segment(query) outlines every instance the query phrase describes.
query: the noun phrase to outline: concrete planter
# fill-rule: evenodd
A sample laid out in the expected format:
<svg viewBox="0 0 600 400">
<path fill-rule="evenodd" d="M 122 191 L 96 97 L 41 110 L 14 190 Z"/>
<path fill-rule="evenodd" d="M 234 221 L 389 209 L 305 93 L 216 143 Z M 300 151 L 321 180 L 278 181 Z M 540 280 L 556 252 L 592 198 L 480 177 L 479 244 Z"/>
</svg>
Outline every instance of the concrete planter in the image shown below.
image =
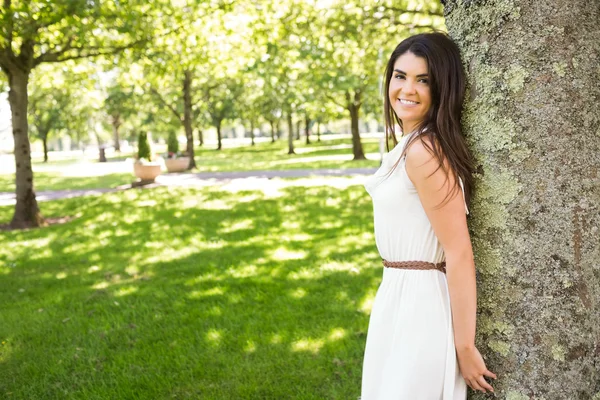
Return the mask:
<svg viewBox="0 0 600 400">
<path fill-rule="evenodd" d="M 182 172 L 186 171 L 188 167 L 190 162 L 190 158 L 188 157 L 179 157 L 177 158 L 168 158 L 163 161 L 165 161 L 165 165 L 169 173 L 174 172 Z"/>
<path fill-rule="evenodd" d="M 154 182 L 155 178 L 160 175 L 161 171 L 161 164 L 156 162 L 148 162 L 144 163 L 134 162 L 134 175 L 142 181 L 145 182 Z"/>
</svg>

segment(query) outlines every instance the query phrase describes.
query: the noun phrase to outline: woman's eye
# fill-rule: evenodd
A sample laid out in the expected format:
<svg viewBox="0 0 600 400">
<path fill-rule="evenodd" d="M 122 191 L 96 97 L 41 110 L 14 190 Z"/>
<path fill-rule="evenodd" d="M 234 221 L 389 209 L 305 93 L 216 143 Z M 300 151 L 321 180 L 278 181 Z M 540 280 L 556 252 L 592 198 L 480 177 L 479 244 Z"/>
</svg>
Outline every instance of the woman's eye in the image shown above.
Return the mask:
<svg viewBox="0 0 600 400">
<path fill-rule="evenodd" d="M 419 82 L 421 83 L 428 84 L 428 79 L 420 79 Z"/>
<path fill-rule="evenodd" d="M 403 79 L 404 77 L 404 75 L 397 74 L 396 76 L 395 74 L 395 78 L 398 79 Z"/>
</svg>

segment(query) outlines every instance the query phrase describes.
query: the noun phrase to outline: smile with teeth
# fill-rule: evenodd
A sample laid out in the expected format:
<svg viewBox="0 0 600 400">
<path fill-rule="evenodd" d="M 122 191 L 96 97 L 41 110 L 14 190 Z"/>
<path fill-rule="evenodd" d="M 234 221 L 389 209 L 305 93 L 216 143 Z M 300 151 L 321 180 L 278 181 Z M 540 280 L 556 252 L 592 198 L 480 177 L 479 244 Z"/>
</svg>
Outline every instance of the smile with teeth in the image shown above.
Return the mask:
<svg viewBox="0 0 600 400">
<path fill-rule="evenodd" d="M 401 104 L 411 105 L 415 105 L 420 104 L 417 102 L 404 99 L 398 99 Z"/>
</svg>

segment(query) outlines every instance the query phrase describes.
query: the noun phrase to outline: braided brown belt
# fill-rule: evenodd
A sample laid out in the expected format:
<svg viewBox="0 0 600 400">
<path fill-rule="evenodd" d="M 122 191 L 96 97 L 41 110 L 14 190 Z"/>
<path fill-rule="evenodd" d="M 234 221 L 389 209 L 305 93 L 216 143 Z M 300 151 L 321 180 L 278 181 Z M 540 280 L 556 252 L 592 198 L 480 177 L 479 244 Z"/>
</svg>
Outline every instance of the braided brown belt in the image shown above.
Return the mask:
<svg viewBox="0 0 600 400">
<path fill-rule="evenodd" d="M 382 259 L 383 264 L 385 267 L 402 269 L 423 270 L 437 270 L 446 273 L 446 263 L 445 261 L 435 264 L 430 262 L 418 261 L 388 261 Z"/>
</svg>

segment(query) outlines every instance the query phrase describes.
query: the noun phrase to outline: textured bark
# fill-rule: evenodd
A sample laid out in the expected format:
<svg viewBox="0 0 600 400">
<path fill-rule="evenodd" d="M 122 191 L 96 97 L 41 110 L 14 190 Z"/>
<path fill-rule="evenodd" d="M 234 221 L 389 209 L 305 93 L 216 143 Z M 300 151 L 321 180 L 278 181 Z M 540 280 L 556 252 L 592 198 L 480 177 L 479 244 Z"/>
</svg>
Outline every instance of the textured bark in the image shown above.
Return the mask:
<svg viewBox="0 0 600 400">
<path fill-rule="evenodd" d="M 27 118 L 28 98 L 27 88 L 28 84 L 29 72 L 25 72 L 20 68 L 16 66 L 10 70 L 4 69 L 9 79 L 9 101 L 11 109 L 14 145 L 14 154 L 16 166 L 16 202 L 14 214 L 10 224 L 12 228 L 20 229 L 45 225 L 39 209 L 34 191 L 30 144 L 28 133 L 28 122 Z"/>
<path fill-rule="evenodd" d="M 350 93 L 346 93 L 347 101 L 347 108 L 350 113 L 351 119 L 351 127 L 353 150 L 354 160 L 361 160 L 366 159 L 363 149 L 360 136 L 359 129 L 359 115 L 361 104 L 361 91 L 356 91 L 352 97 Z"/>
<path fill-rule="evenodd" d="M 184 73 L 183 87 L 184 107 L 184 112 L 183 123 L 186 136 L 186 152 L 190 159 L 190 163 L 187 170 L 190 170 L 196 167 L 194 149 L 194 141 L 192 123 L 192 105 L 191 94 L 192 74 L 190 70 L 186 70 Z"/>
<path fill-rule="evenodd" d="M 291 112 L 288 112 L 287 116 L 288 128 L 288 154 L 295 154 L 293 140 L 293 136 L 294 134 L 292 117 Z"/>
<path fill-rule="evenodd" d="M 505 399 L 600 399 L 600 270 L 598 261 L 600 257 L 600 110 L 597 103 L 600 98 L 600 7 L 597 1 L 577 0 L 530 1 L 526 0 L 499 0 L 477 1 L 455 0 L 445 2 L 446 21 L 449 32 L 461 49 L 468 74 L 470 98 L 463 113 L 466 134 L 477 161 L 476 187 L 470 223 L 478 272 L 478 346 L 486 356 L 488 367 L 500 377 L 495 384 L 497 397 Z M 473 399 L 484 399 L 486 395 L 476 394 Z"/>
</svg>

